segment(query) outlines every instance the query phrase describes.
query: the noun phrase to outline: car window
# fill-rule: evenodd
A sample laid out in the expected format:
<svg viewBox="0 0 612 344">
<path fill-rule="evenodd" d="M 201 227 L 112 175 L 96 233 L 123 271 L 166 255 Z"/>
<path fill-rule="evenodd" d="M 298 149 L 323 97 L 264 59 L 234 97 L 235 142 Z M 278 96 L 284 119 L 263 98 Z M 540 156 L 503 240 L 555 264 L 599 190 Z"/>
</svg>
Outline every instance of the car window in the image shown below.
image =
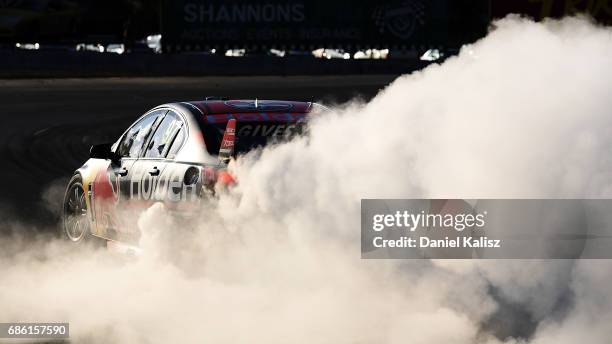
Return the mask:
<svg viewBox="0 0 612 344">
<path fill-rule="evenodd" d="M 148 145 L 144 156 L 147 158 L 164 158 L 174 137 L 181 126 L 182 122 L 178 116 L 174 112 L 169 112 L 160 123 L 157 128 Z"/>
<path fill-rule="evenodd" d="M 175 135 L 170 148 L 168 152 L 167 157 L 169 159 L 174 159 L 182 146 L 183 142 L 184 142 L 186 137 L 185 133 L 186 131 L 184 127 L 181 127 Z"/>
<path fill-rule="evenodd" d="M 167 110 L 159 110 L 151 113 L 143 118 L 131 127 L 121 140 L 117 149 L 117 153 L 122 157 L 128 157 L 135 158 L 139 155 L 143 145 L 147 138 L 151 128 L 158 117 Z"/>
</svg>

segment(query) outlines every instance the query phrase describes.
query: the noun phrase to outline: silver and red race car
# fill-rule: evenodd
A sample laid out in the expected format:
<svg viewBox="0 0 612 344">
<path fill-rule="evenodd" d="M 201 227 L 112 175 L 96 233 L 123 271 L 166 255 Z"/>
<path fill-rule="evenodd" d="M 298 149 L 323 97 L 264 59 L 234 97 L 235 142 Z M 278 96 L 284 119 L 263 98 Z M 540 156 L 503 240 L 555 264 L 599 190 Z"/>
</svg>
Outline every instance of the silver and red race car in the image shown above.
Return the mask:
<svg viewBox="0 0 612 344">
<path fill-rule="evenodd" d="M 65 193 L 61 231 L 64 237 L 74 242 L 80 242 L 94 238 L 105 239 L 108 245 L 114 244 L 137 245 L 140 237 L 135 212 L 146 209 L 157 202 L 162 202 L 167 208 L 177 212 L 193 210 L 193 201 L 212 196 L 220 184 L 227 186 L 236 182 L 227 171 L 227 163 L 234 157 L 270 143 L 284 140 L 302 132 L 305 120 L 309 113 L 324 106 L 309 102 L 251 100 L 225 100 L 208 98 L 204 100 L 166 104 L 151 109 L 132 124 L 115 143 L 91 146 L 89 160 L 73 174 Z"/>
</svg>

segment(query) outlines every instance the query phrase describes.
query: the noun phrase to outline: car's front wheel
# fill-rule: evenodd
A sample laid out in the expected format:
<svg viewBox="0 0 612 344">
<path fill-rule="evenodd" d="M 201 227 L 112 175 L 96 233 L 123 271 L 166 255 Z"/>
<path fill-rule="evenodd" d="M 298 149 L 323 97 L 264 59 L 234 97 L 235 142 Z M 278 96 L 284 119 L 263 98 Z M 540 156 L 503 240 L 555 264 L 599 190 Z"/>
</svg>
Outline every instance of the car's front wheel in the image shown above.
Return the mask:
<svg viewBox="0 0 612 344">
<path fill-rule="evenodd" d="M 62 236 L 74 242 L 80 242 L 86 240 L 90 233 L 90 225 L 87 213 L 86 197 L 80 175 L 74 175 L 70 181 L 64 197 L 62 217 Z"/>
</svg>

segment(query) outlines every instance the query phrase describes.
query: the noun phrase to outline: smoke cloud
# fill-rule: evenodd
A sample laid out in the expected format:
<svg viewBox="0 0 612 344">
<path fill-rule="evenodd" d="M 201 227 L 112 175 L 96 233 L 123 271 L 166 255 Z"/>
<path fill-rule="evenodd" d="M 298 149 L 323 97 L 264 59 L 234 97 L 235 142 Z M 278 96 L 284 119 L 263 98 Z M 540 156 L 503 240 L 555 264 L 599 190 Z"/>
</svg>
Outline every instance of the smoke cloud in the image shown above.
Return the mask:
<svg viewBox="0 0 612 344">
<path fill-rule="evenodd" d="M 359 203 L 364 198 L 605 198 L 612 195 L 612 117 L 609 96 L 612 90 L 612 32 L 580 17 L 537 23 L 516 16 L 497 21 L 489 35 L 445 62 L 397 79 L 368 103 L 353 102 L 312 118 L 309 136 L 245 155 L 231 167 L 240 183 L 235 189 L 203 208 L 198 228 L 182 228 L 157 204 L 139 216 L 144 254 L 138 258 L 116 257 L 102 250 L 72 245 L 45 237 L 24 241 L 18 234 L 0 238 L 0 321 L 69 321 L 75 341 L 147 343 L 180 342 L 436 343 L 514 343 L 518 342 L 545 343 L 605 342 L 612 336 L 611 277 L 609 261 L 433 261 L 361 260 L 359 246 Z"/>
</svg>

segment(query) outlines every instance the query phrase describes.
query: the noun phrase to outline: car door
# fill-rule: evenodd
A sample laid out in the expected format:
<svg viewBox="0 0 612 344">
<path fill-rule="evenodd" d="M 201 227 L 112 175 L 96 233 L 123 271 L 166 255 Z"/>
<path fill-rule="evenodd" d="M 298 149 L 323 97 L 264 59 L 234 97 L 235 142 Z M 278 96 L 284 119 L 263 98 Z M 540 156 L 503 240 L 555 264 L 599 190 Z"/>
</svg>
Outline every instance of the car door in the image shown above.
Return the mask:
<svg viewBox="0 0 612 344">
<path fill-rule="evenodd" d="M 167 149 L 166 158 L 166 166 L 162 175 L 158 189 L 162 191 L 163 199 L 167 209 L 181 211 L 192 208 L 195 202 L 199 200 L 200 184 L 201 178 L 200 174 L 202 170 L 201 166 L 193 163 L 192 161 L 185 161 L 185 154 L 179 159 L 181 151 L 187 140 L 189 130 L 186 122 L 180 122 L 171 133 L 171 143 Z"/>
<path fill-rule="evenodd" d="M 95 234 L 105 238 L 124 241 L 130 241 L 125 237 L 129 232 L 128 228 L 132 225 L 130 212 L 131 198 L 131 180 L 133 176 L 133 166 L 141 154 L 145 144 L 156 125 L 167 110 L 155 110 L 145 115 L 135 122 L 122 136 L 115 148 L 115 152 L 121 158 L 116 161 L 109 161 L 107 166 L 98 173 L 93 184 L 92 193 L 94 215 L 96 224 Z"/>
<path fill-rule="evenodd" d="M 143 210 L 149 207 L 156 202 L 162 202 L 166 200 L 169 183 L 169 179 L 165 172 L 168 167 L 168 160 L 166 159 L 172 143 L 183 124 L 181 117 L 173 111 L 169 111 L 165 115 L 159 122 L 155 129 L 154 133 L 150 136 L 140 157 L 135 163 L 132 169 L 133 171 L 131 183 L 131 187 L 135 191 L 132 196 L 132 201 L 138 209 Z"/>
</svg>

